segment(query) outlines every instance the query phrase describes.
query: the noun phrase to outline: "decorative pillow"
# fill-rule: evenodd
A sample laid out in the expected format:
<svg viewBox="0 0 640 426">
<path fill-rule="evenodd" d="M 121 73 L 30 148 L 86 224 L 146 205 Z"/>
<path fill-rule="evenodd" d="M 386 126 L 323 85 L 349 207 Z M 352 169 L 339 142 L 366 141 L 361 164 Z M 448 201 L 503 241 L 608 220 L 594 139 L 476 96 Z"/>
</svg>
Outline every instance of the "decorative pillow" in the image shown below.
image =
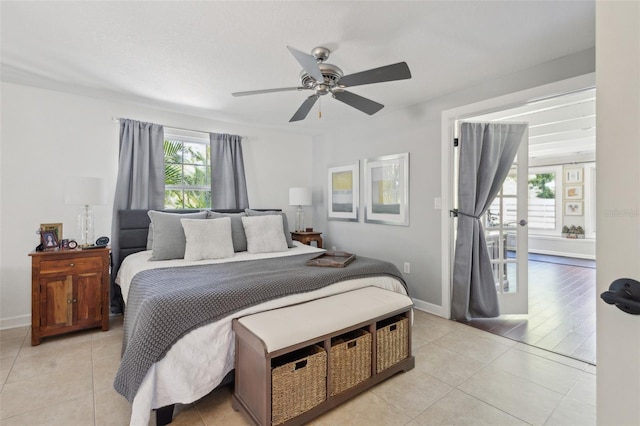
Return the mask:
<svg viewBox="0 0 640 426">
<path fill-rule="evenodd" d="M 247 251 L 247 242 L 245 233 L 241 218 L 246 216 L 246 213 L 221 213 L 210 211 L 208 211 L 208 219 L 216 219 L 225 217 L 229 217 L 231 220 L 231 233 L 233 244 L 234 251 L 236 252 Z"/>
<path fill-rule="evenodd" d="M 146 249 L 149 250 L 151 250 L 153 246 L 153 224 L 151 223 L 150 222 L 148 232 Z"/>
<path fill-rule="evenodd" d="M 283 227 L 283 232 L 289 248 L 296 247 L 293 243 L 291 235 L 289 231 L 288 220 L 286 214 L 282 212 L 272 211 L 258 211 L 249 209 L 245 209 L 246 214 L 249 216 L 277 215 L 279 215 L 282 217 Z"/>
<path fill-rule="evenodd" d="M 283 231 L 283 221 L 279 215 L 263 215 L 265 216 L 242 217 L 242 221 L 247 239 L 247 249 L 249 253 L 264 253 L 284 251 L 288 250 L 287 243 Z"/>
<path fill-rule="evenodd" d="M 191 261 L 207 259 L 219 259 L 234 256 L 234 251 L 232 237 L 231 218 L 223 218 L 210 220 L 194 219 L 181 219 L 181 223 L 186 237 L 186 243 L 184 259 Z"/>
<path fill-rule="evenodd" d="M 184 218 L 195 219 L 206 219 L 207 215 L 206 211 L 194 213 L 167 213 L 152 210 L 148 212 L 153 228 L 152 255 L 150 260 L 159 260 L 180 259 L 184 258 L 186 239 L 180 220 Z"/>
</svg>

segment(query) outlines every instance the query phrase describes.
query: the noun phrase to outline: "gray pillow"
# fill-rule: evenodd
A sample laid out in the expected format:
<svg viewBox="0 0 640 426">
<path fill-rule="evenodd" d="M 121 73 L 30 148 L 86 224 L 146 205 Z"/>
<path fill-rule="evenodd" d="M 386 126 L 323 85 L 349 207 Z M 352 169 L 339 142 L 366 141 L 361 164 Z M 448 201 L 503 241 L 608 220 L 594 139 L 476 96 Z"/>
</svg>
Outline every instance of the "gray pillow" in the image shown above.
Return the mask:
<svg viewBox="0 0 640 426">
<path fill-rule="evenodd" d="M 295 247 L 292 240 L 291 234 L 289 230 L 288 222 L 286 214 L 282 212 L 272 211 L 258 211 L 249 209 L 245 209 L 247 216 L 251 216 L 274 215 L 281 215 L 283 222 L 283 228 L 285 238 L 287 242 L 288 247 L 291 248 Z"/>
<path fill-rule="evenodd" d="M 148 232 L 146 249 L 149 250 L 151 250 L 153 246 L 153 224 L 151 223 L 150 222 Z"/>
<path fill-rule="evenodd" d="M 150 260 L 159 260 L 180 259 L 184 258 L 186 242 L 185 234 L 180 220 L 183 218 L 196 219 L 207 219 L 207 211 L 192 213 L 169 213 L 150 210 L 148 214 L 153 225 L 153 231 L 152 254 Z"/>
<path fill-rule="evenodd" d="M 207 219 L 216 219 L 225 217 L 229 217 L 231 220 L 231 229 L 234 252 L 247 251 L 247 241 L 244 229 L 241 218 L 247 216 L 245 212 L 237 213 L 221 213 L 210 211 L 208 211 Z"/>
</svg>

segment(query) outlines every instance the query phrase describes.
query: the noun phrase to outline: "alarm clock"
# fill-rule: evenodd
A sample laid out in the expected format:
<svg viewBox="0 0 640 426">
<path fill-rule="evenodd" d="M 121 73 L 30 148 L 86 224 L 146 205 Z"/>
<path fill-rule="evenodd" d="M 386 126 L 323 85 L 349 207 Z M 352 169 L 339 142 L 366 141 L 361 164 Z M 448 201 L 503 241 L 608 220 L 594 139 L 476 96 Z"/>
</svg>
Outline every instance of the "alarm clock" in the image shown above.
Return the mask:
<svg viewBox="0 0 640 426">
<path fill-rule="evenodd" d="M 78 243 L 74 240 L 70 240 L 68 243 L 68 248 L 71 249 L 76 249 L 78 247 Z"/>
<path fill-rule="evenodd" d="M 107 246 L 110 240 L 108 237 L 104 236 L 97 238 L 95 245 L 96 243 L 96 246 L 103 247 Z"/>
</svg>

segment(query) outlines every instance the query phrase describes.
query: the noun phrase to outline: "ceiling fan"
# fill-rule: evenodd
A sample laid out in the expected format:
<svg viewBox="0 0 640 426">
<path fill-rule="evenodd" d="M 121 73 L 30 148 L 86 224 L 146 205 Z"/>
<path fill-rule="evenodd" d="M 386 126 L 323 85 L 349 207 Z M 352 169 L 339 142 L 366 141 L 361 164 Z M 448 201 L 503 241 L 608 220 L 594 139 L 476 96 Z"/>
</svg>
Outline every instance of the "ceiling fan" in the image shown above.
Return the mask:
<svg viewBox="0 0 640 426">
<path fill-rule="evenodd" d="M 382 109 L 384 105 L 345 90 L 345 88 L 368 84 L 407 79 L 411 79 L 411 74 L 406 62 L 402 62 L 368 70 L 344 76 L 342 71 L 338 66 L 324 62 L 329 58 L 330 50 L 324 47 L 316 47 L 308 54 L 288 46 L 286 46 L 303 68 L 300 74 L 300 86 L 238 92 L 231 93 L 234 97 L 288 91 L 312 90 L 314 93 L 305 100 L 289 121 L 293 122 L 303 120 L 320 97 L 329 93 L 336 99 L 367 114 L 372 115 Z"/>
</svg>

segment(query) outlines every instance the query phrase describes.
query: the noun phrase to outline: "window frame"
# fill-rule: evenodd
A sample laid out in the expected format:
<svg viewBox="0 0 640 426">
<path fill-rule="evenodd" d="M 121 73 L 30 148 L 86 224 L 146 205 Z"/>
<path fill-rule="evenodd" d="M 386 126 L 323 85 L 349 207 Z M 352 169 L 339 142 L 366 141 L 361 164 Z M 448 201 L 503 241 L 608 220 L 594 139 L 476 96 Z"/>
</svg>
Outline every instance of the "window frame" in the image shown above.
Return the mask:
<svg viewBox="0 0 640 426">
<path fill-rule="evenodd" d="M 211 183 L 203 185 L 189 185 L 184 183 L 184 178 L 182 184 L 177 185 L 173 184 L 167 185 L 165 175 L 165 184 L 164 188 L 165 192 L 164 208 L 169 209 L 178 209 L 178 210 L 195 208 L 202 209 L 208 209 L 212 208 L 212 187 Z M 187 207 L 184 206 L 184 195 L 183 197 L 183 206 L 168 205 L 166 202 L 166 192 L 171 190 L 174 191 L 182 191 L 183 195 L 185 191 L 200 191 L 209 193 L 209 206 Z M 182 143 L 184 148 L 184 144 L 199 144 L 209 148 L 210 144 L 209 135 L 206 133 L 167 128 L 165 128 L 163 144 L 168 140 Z M 209 176 L 211 182 L 211 156 L 209 150 L 208 163 L 203 165 L 207 168 L 206 172 Z M 181 165 L 182 176 L 184 176 L 184 167 L 195 165 L 191 163 L 185 163 L 183 154 L 181 163 L 169 163 L 172 164 L 177 164 Z M 165 168 L 167 162 L 163 161 Z"/>
<path fill-rule="evenodd" d="M 553 173 L 555 174 L 555 198 L 555 214 L 554 218 L 555 224 L 554 228 L 538 228 L 531 226 L 531 221 L 529 218 L 529 235 L 561 236 L 561 234 L 563 223 L 563 193 L 564 189 L 563 182 L 563 167 L 560 165 L 547 165 L 545 166 L 534 166 L 528 168 L 528 175 L 536 174 Z M 530 203 L 528 203 L 528 217 L 529 215 Z"/>
</svg>

